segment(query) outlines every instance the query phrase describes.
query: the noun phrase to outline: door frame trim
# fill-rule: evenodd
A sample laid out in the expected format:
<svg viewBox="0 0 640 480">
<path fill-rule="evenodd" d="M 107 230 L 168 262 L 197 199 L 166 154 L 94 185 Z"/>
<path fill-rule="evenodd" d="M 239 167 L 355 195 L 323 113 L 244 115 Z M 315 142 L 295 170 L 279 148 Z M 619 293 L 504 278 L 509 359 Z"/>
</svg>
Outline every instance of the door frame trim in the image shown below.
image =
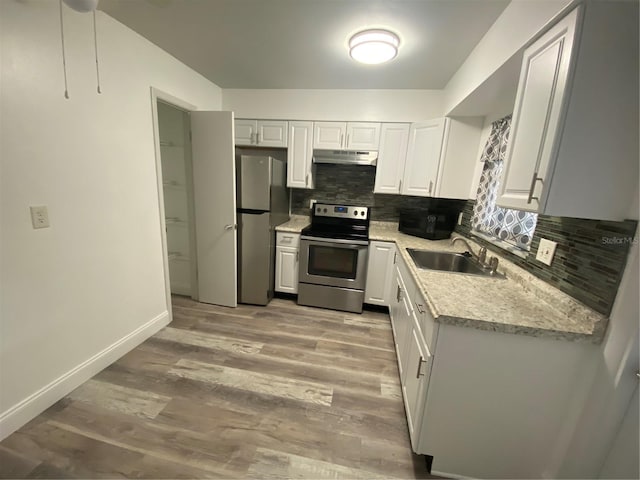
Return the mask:
<svg viewBox="0 0 640 480">
<path fill-rule="evenodd" d="M 196 106 L 174 96 L 155 87 L 150 87 L 152 118 L 152 123 L 154 142 L 155 164 L 158 199 L 158 206 L 160 230 L 162 244 L 166 307 L 169 314 L 169 322 L 173 321 L 171 297 L 171 290 L 168 257 L 168 247 L 166 229 L 162 168 L 157 103 L 159 100 L 184 111 L 189 112 L 198 110 Z"/>
</svg>

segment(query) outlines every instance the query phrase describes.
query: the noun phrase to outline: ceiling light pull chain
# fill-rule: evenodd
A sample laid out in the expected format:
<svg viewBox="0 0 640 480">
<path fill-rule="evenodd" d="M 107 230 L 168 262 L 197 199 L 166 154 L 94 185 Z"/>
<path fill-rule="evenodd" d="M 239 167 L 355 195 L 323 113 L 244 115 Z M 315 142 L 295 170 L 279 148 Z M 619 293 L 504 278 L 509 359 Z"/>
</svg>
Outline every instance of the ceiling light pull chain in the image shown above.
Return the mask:
<svg viewBox="0 0 640 480">
<path fill-rule="evenodd" d="M 100 78 L 99 66 L 98 53 L 97 37 L 96 20 L 96 14 L 94 9 L 93 14 L 93 18 L 94 40 L 95 60 L 96 66 L 97 88 L 97 93 L 101 95 Z"/>
<path fill-rule="evenodd" d="M 62 47 L 62 59 L 64 78 L 64 83 L 65 87 L 64 96 L 67 99 L 69 99 L 68 87 L 66 65 L 65 41 L 64 36 L 63 17 L 62 4 L 62 0 L 59 0 L 60 20 L 61 41 Z"/>
</svg>

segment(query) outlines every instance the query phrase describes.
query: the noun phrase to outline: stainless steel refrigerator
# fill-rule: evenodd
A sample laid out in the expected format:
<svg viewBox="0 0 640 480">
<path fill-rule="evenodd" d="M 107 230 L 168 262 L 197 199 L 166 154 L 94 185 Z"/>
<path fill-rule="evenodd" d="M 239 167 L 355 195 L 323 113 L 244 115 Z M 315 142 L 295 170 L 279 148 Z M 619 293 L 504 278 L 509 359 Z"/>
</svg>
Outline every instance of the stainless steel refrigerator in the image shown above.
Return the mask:
<svg viewBox="0 0 640 480">
<path fill-rule="evenodd" d="M 286 183 L 286 167 L 284 162 L 269 156 L 245 155 L 239 154 L 236 159 L 238 246 L 238 302 L 265 306 L 273 296 L 274 288 L 275 238 L 275 227 L 289 219 L 289 198 Z"/>
</svg>

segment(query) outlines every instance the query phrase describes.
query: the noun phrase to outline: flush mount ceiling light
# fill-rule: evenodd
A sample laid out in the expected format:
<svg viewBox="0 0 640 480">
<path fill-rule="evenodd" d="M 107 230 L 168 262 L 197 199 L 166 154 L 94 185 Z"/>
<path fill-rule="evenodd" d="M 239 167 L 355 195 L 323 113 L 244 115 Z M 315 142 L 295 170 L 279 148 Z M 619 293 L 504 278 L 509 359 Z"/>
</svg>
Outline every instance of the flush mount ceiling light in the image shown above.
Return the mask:
<svg viewBox="0 0 640 480">
<path fill-rule="evenodd" d="M 397 54 L 400 41 L 398 36 L 390 31 L 378 29 L 366 30 L 357 33 L 352 36 L 349 41 L 349 48 L 350 56 L 355 60 L 361 63 L 370 64 L 380 64 L 392 60 Z"/>
</svg>

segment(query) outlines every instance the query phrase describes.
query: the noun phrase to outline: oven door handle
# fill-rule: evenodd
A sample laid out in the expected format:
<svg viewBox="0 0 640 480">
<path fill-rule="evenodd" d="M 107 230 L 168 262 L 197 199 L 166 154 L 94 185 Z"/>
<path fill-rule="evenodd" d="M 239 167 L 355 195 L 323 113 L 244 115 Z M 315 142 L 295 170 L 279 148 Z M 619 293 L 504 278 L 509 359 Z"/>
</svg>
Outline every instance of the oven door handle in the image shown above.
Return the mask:
<svg viewBox="0 0 640 480">
<path fill-rule="evenodd" d="M 360 246 L 368 246 L 369 242 L 365 240 L 357 240 L 339 239 L 335 239 L 315 237 L 305 236 L 300 236 L 301 240 L 306 240 L 311 242 L 326 243 L 347 245 Z"/>
</svg>

